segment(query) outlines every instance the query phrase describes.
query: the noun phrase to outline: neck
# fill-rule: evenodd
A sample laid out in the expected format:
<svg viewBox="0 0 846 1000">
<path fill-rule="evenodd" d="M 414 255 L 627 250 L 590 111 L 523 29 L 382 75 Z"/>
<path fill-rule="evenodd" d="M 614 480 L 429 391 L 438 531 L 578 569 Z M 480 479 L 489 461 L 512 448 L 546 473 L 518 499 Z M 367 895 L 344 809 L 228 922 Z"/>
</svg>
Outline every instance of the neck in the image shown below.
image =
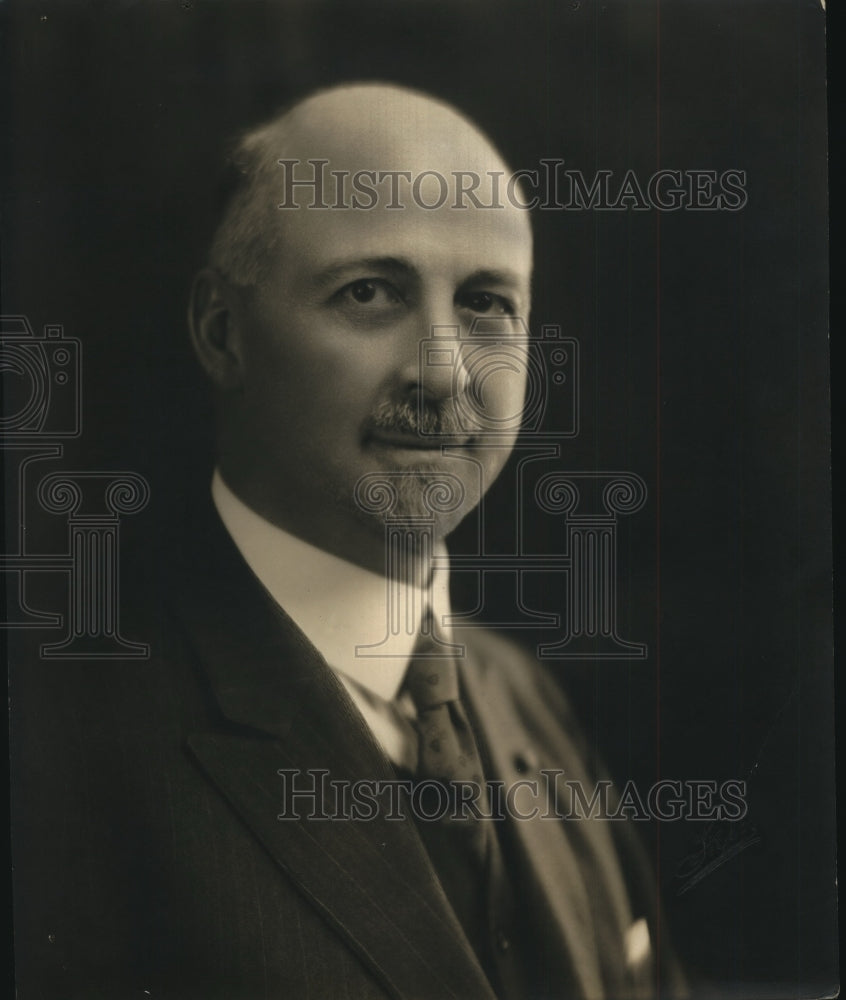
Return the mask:
<svg viewBox="0 0 846 1000">
<path fill-rule="evenodd" d="M 219 467 L 224 482 L 240 501 L 268 522 L 312 545 L 371 572 L 410 586 L 425 588 L 431 580 L 433 547 L 440 541 L 433 536 L 431 521 L 417 529 L 406 521 L 392 538 L 386 528 L 386 521 L 377 516 L 368 516 L 357 510 L 349 513 L 335 507 L 323 511 L 301 510 L 289 503 L 283 508 L 273 500 L 265 488 L 251 486 L 249 481 L 232 481 L 223 462 Z"/>
</svg>

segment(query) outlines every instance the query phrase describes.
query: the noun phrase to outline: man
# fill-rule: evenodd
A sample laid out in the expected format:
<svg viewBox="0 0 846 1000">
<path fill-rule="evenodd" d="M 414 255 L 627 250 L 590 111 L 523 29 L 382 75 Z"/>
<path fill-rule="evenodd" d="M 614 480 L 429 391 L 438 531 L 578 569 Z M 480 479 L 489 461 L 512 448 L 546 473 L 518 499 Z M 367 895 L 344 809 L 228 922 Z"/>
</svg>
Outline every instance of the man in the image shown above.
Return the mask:
<svg viewBox="0 0 846 1000">
<path fill-rule="evenodd" d="M 588 789 L 596 777 L 563 696 L 525 655 L 486 632 L 451 629 L 443 540 L 500 473 L 516 437 L 524 399 L 532 252 L 528 215 L 511 199 L 488 211 L 467 197 L 466 177 L 507 177 L 507 168 L 490 142 L 452 108 L 409 90 L 367 83 L 320 92 L 243 137 L 233 153 L 234 182 L 204 270 L 195 279 L 188 313 L 193 344 L 216 395 L 218 461 L 211 494 L 194 504 L 190 523 L 164 555 L 169 580 L 162 607 L 143 594 L 152 659 L 144 664 L 41 665 L 18 687 L 18 944 L 20 997 L 431 998 L 618 997 L 681 994 L 683 983 L 663 941 L 648 870 L 627 826 L 586 819 L 570 823 L 509 793 L 557 768 Z M 438 333 L 451 351 L 449 365 L 420 348 Z M 489 787 L 499 782 L 510 808 L 494 810 Z M 37 822 L 49 799 L 56 826 Z"/>
</svg>

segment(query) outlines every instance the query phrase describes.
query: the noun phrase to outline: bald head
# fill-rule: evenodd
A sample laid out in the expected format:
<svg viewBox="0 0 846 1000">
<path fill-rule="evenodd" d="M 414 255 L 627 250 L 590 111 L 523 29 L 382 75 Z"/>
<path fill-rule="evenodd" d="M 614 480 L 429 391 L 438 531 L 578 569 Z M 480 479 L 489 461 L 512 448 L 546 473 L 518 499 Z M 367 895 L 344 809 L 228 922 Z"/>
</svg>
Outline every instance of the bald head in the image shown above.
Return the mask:
<svg viewBox="0 0 846 1000">
<path fill-rule="evenodd" d="M 493 184 L 507 185 L 505 163 L 486 137 L 455 110 L 429 97 L 393 86 L 369 84 L 334 88 L 312 96 L 241 138 L 233 157 L 239 180 L 214 240 L 210 264 L 194 278 L 188 319 L 197 356 L 216 387 L 219 465 L 225 480 L 250 507 L 287 531 L 380 572 L 384 569 L 384 519 L 359 501 L 362 477 L 386 475 L 397 491 L 396 503 L 408 517 L 428 517 L 426 499 L 445 476 L 454 489 L 455 505 L 438 511 L 436 530 L 444 535 L 473 507 L 502 468 L 518 432 L 525 400 L 532 251 L 528 213 L 507 199 L 492 200 Z M 431 348 L 431 337 L 448 337 Z"/>
<path fill-rule="evenodd" d="M 381 170 L 424 169 L 441 171 L 445 174 L 457 169 L 504 167 L 501 159 L 491 143 L 474 124 L 450 106 L 427 95 L 401 87 L 372 83 L 338 87 L 323 91 L 300 102 L 278 121 L 278 126 L 285 134 L 289 155 L 303 157 L 324 155 L 343 170 L 344 160 L 350 170 L 368 167 Z"/>
<path fill-rule="evenodd" d="M 443 213 L 493 207 L 512 212 L 515 206 L 501 201 L 509 169 L 492 143 L 472 122 L 444 102 L 410 89 L 381 83 L 358 83 L 323 90 L 301 100 L 272 119 L 244 133 L 230 155 L 231 192 L 210 250 L 210 263 L 236 284 L 250 286 L 264 281 L 279 253 L 284 230 L 295 209 L 370 211 L 376 207 L 397 211 L 414 208 Z M 519 226 L 528 229 L 527 213 L 517 211 L 524 217 Z"/>
</svg>

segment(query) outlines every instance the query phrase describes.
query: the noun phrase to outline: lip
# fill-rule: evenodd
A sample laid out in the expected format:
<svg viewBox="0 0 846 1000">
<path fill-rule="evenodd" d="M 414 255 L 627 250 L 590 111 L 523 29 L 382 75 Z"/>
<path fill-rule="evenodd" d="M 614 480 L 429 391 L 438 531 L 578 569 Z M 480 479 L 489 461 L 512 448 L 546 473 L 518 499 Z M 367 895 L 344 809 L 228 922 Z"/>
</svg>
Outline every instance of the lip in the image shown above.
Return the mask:
<svg viewBox="0 0 846 1000">
<path fill-rule="evenodd" d="M 473 437 L 468 434 L 442 435 L 422 435 L 414 433 L 401 431 L 392 431 L 381 429 L 369 429 L 366 435 L 365 442 L 379 446 L 402 450 L 408 450 L 440 453 L 443 445 L 463 447 L 471 443 Z"/>
</svg>

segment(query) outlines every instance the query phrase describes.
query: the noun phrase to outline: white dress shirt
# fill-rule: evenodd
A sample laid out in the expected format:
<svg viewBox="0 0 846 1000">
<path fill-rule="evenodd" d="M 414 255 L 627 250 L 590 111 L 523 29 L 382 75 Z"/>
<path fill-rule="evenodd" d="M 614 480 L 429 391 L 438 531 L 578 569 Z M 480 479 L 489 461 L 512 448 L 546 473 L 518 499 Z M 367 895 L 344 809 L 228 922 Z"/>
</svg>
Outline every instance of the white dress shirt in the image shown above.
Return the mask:
<svg viewBox="0 0 846 1000">
<path fill-rule="evenodd" d="M 390 761 L 414 772 L 417 761 L 417 735 L 409 719 L 415 714 L 409 695 L 399 693 L 426 607 L 431 607 L 435 622 L 443 622 L 450 611 L 448 569 L 436 567 L 427 586 L 393 585 L 404 620 L 397 632 L 388 629 L 388 582 L 386 578 L 318 548 L 277 527 L 251 509 L 231 491 L 216 468 L 211 487 L 214 504 L 226 528 L 251 570 L 276 602 L 292 618 L 338 676 Z M 359 647 L 376 647 L 374 656 Z M 447 554 L 444 545 L 437 552 L 438 556 Z"/>
</svg>

